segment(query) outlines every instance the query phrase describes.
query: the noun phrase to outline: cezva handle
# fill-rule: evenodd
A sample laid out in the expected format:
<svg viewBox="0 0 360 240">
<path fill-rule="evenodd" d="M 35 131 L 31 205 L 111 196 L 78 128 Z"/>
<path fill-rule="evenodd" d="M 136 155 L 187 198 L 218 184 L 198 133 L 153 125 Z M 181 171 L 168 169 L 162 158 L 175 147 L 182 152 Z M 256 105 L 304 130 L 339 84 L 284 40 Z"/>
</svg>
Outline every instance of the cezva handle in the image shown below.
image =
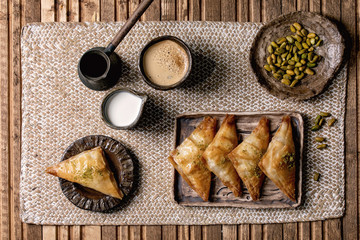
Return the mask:
<svg viewBox="0 0 360 240">
<path fill-rule="evenodd" d="M 111 42 L 107 47 L 105 51 L 108 52 L 113 52 L 118 45 L 123 39 L 135 24 L 140 18 L 153 1 L 154 0 L 143 0 L 137 8 L 115 36 Z"/>
</svg>

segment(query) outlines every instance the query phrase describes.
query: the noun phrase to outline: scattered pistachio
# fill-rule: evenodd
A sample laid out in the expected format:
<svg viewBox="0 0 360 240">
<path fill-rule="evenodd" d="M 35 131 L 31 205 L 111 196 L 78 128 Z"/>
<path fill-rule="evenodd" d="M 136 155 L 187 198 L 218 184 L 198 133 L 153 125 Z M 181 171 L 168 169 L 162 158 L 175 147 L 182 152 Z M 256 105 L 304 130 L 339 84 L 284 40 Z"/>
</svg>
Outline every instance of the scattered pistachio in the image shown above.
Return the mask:
<svg viewBox="0 0 360 240">
<path fill-rule="evenodd" d="M 320 121 L 322 118 L 321 114 L 320 116 L 319 114 L 315 119 L 314 124 L 317 125 L 318 125 Z"/>
<path fill-rule="evenodd" d="M 314 180 L 317 181 L 319 180 L 320 174 L 316 172 L 314 174 Z"/>
<path fill-rule="evenodd" d="M 317 146 L 317 149 L 323 149 L 327 147 L 329 145 L 325 144 L 321 144 Z"/>
<path fill-rule="evenodd" d="M 319 126 L 322 126 L 324 121 L 324 119 L 322 117 L 319 122 Z"/>
<path fill-rule="evenodd" d="M 337 121 L 335 120 L 337 119 L 333 118 L 329 120 L 328 125 L 330 127 Z"/>
<path fill-rule="evenodd" d="M 327 112 L 320 112 L 320 116 L 324 117 L 328 117 L 331 116 L 331 113 Z"/>
<path fill-rule="evenodd" d="M 325 138 L 321 137 L 315 137 L 315 141 L 317 142 L 321 142 L 325 141 Z"/>
<path fill-rule="evenodd" d="M 312 131 L 316 131 L 320 129 L 320 126 L 318 125 L 316 125 L 312 127 L 311 130 Z"/>
</svg>

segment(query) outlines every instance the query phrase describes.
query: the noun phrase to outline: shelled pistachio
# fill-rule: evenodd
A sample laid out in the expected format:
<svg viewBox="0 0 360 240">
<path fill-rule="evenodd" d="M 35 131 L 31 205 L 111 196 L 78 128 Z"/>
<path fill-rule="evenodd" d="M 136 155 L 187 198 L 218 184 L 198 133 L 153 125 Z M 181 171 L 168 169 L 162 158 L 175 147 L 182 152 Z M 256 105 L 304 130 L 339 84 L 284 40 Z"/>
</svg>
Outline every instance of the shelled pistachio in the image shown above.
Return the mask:
<svg viewBox="0 0 360 240">
<path fill-rule="evenodd" d="M 314 174 L 314 180 L 317 181 L 319 180 L 320 176 L 320 174 L 316 172 Z"/>
<path fill-rule="evenodd" d="M 264 65 L 264 69 L 273 75 L 273 77 L 289 87 L 295 87 L 300 81 L 302 79 L 308 75 L 314 75 L 317 73 L 312 69 L 317 67 L 321 57 L 315 53 L 315 49 L 321 45 L 322 41 L 316 33 L 310 32 L 307 30 L 299 23 L 295 23 L 290 26 L 290 34 L 272 41 L 268 46 L 267 50 L 269 54 L 266 59 L 267 64 Z M 282 72 L 277 71 L 282 69 Z"/>
</svg>

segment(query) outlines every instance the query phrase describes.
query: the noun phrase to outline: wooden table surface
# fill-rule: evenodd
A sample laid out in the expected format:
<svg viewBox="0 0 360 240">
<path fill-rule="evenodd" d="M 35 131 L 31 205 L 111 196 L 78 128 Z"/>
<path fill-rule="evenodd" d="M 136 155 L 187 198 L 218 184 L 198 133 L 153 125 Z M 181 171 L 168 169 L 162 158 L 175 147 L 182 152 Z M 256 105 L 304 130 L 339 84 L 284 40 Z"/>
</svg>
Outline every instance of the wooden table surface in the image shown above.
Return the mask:
<svg viewBox="0 0 360 240">
<path fill-rule="evenodd" d="M 42 239 L 46 240 L 59 239 L 196 239 L 327 239 L 359 239 L 360 180 L 359 175 L 358 152 L 360 147 L 357 143 L 357 125 L 360 119 L 357 114 L 357 102 L 360 92 L 357 88 L 360 78 L 359 40 L 360 24 L 360 2 L 356 0 L 249 0 L 155 0 L 142 18 L 143 21 L 150 20 L 191 20 L 257 22 L 267 21 L 281 14 L 299 10 L 319 12 L 341 22 L 350 34 L 353 41 L 353 46 L 350 58 L 347 94 L 346 123 L 346 212 L 343 218 L 323 221 L 299 223 L 252 225 L 247 224 L 237 225 L 194 226 L 43 226 L 23 224 L 19 217 L 19 190 L 21 135 L 21 96 L 20 39 L 21 28 L 28 23 L 34 22 L 73 21 L 115 21 L 126 20 L 138 5 L 141 0 L 0 0 L 0 94 L 1 98 L 0 159 L 0 184 L 1 189 L 0 202 L 0 218 L 1 239 Z"/>
</svg>

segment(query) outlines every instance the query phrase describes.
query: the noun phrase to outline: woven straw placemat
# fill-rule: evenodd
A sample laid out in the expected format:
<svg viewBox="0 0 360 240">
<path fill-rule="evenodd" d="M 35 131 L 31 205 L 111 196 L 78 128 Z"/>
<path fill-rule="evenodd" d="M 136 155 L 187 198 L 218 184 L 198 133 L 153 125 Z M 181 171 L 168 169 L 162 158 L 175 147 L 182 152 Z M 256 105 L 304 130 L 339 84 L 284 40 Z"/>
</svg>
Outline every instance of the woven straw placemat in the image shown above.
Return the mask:
<svg viewBox="0 0 360 240">
<path fill-rule="evenodd" d="M 341 71 L 325 93 L 312 100 L 300 102 L 279 100 L 262 89 L 249 70 L 248 55 L 251 42 L 262 24 L 257 23 L 181 22 L 139 22 L 131 31 L 116 50 L 124 63 L 123 76 L 117 86 L 126 86 L 149 96 L 142 119 L 137 127 L 131 130 L 114 130 L 105 126 L 100 117 L 99 110 L 102 98 L 109 92 L 91 91 L 80 82 L 77 75 L 77 61 L 85 50 L 95 46 L 106 46 L 123 23 L 41 23 L 28 25 L 23 29 L 21 45 L 22 53 L 22 76 L 23 84 L 21 185 L 20 189 L 21 217 L 24 222 L 42 224 L 84 224 L 88 225 L 125 224 L 225 224 L 252 223 L 273 223 L 316 220 L 339 217 L 344 214 L 344 122 L 346 83 L 346 68 Z M 212 207 L 182 207 L 176 204 L 172 198 L 173 167 L 166 159 L 173 145 L 173 131 L 175 115 L 189 111 L 216 111 L 299 111 L 305 119 L 305 134 L 303 178 L 303 204 L 295 209 L 265 209 L 261 210 L 238 208 Z M 107 135 L 122 142 L 138 159 L 140 171 L 139 186 L 133 199 L 125 208 L 110 214 L 95 213 L 79 209 L 70 203 L 62 193 L 57 178 L 43 173 L 46 167 L 58 162 L 67 146 L 75 140 L 84 136 L 94 134 Z M 151 39 L 166 34 L 174 35 L 184 40 L 194 52 L 194 69 L 191 82 L 182 88 L 169 91 L 156 91 L 144 83 L 137 69 L 137 60 L 140 49 Z M 316 115 L 319 111 L 330 111 L 338 120 L 332 128 L 321 129 L 321 136 L 327 137 L 329 148 L 319 151 L 313 139 L 320 134 L 308 131 Z M 321 176 L 319 183 L 313 180 L 313 172 L 319 172 Z"/>
</svg>

